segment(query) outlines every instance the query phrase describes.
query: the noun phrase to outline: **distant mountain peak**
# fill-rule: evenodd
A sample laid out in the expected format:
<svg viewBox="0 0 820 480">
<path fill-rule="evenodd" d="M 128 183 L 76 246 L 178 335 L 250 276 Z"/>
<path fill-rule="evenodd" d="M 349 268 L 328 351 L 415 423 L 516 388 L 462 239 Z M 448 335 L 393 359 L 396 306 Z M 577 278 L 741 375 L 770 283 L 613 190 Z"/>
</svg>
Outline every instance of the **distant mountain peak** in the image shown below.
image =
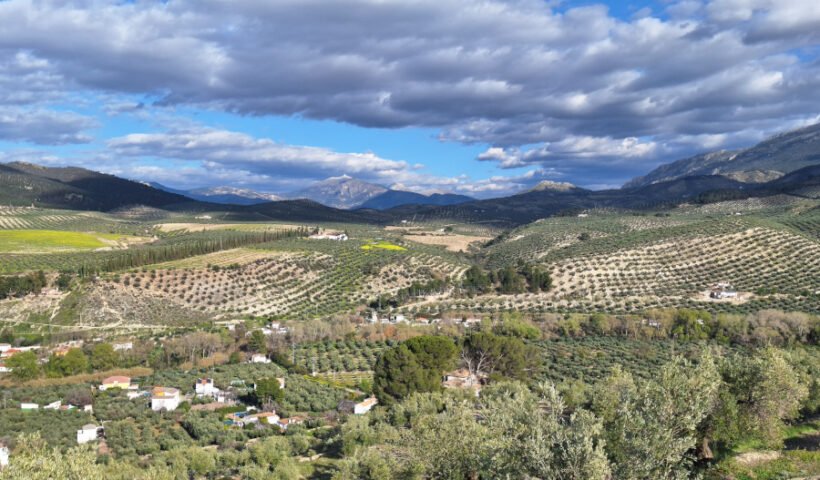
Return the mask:
<svg viewBox="0 0 820 480">
<path fill-rule="evenodd" d="M 386 187 L 354 178 L 346 175 L 331 177 L 313 184 L 288 196 L 292 198 L 306 198 L 328 206 L 347 209 L 356 208 L 372 198 L 388 191 Z"/>
<path fill-rule="evenodd" d="M 552 191 L 565 192 L 573 190 L 579 188 L 572 183 L 566 182 L 560 182 L 549 180 L 543 180 L 529 190 L 532 191 Z"/>
</svg>

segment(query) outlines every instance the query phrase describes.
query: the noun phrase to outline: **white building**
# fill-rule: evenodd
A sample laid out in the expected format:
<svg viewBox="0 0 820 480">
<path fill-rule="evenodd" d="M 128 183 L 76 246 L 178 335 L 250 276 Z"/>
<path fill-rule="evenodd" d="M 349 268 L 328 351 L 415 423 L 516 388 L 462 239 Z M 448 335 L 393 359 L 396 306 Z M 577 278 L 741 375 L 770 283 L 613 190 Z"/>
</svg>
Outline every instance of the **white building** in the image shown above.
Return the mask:
<svg viewBox="0 0 820 480">
<path fill-rule="evenodd" d="M 21 403 L 20 409 L 25 410 L 38 410 L 40 406 L 36 403 Z"/>
<path fill-rule="evenodd" d="M 361 402 L 355 404 L 354 407 L 353 413 L 359 415 L 365 414 L 371 410 L 378 402 L 378 401 L 375 397 L 371 397 L 366 399 Z"/>
<path fill-rule="evenodd" d="M 121 343 L 116 343 L 112 344 L 112 346 L 115 351 L 127 351 L 133 349 L 133 342 L 125 342 Z"/>
<path fill-rule="evenodd" d="M 324 240 L 343 241 L 347 241 L 349 238 L 347 234 L 343 233 L 322 233 L 318 234 L 310 235 L 309 238 L 315 240 Z"/>
<path fill-rule="evenodd" d="M 206 397 L 204 396 L 212 397 L 216 395 L 221 389 L 216 388 L 214 384 L 214 380 L 211 378 L 201 378 L 196 381 L 195 387 L 195 392 L 198 397 Z"/>
<path fill-rule="evenodd" d="M 77 431 L 77 440 L 78 444 L 84 444 L 90 442 L 95 441 L 102 436 L 103 432 L 103 428 L 93 424 L 87 424 Z"/>
<path fill-rule="evenodd" d="M 9 465 L 9 457 L 10 453 L 8 447 L 2 444 L 0 444 L 0 470 Z"/>
<path fill-rule="evenodd" d="M 129 400 L 131 400 L 149 395 L 150 394 L 146 391 L 142 390 L 138 390 L 134 391 L 129 391 L 125 394 Z"/>
<path fill-rule="evenodd" d="M 179 405 L 181 401 L 180 391 L 176 388 L 164 387 L 153 387 L 151 399 L 151 407 L 153 411 L 174 411 Z"/>
<path fill-rule="evenodd" d="M 266 355 L 260 354 L 253 354 L 251 358 L 250 363 L 271 363 L 271 361 Z"/>
<path fill-rule="evenodd" d="M 61 400 L 57 400 L 43 407 L 44 410 L 59 410 L 62 404 Z"/>
</svg>

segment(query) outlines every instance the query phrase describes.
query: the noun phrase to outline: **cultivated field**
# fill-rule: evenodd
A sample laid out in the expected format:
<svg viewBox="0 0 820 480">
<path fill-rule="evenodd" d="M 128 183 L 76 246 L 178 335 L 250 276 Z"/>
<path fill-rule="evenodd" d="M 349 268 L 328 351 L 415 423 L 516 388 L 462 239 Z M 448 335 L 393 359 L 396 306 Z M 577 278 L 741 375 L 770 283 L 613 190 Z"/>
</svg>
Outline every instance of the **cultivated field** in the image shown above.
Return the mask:
<svg viewBox="0 0 820 480">
<path fill-rule="evenodd" d="M 0 253 L 46 253 L 91 250 L 106 250 L 126 248 L 130 245 L 147 242 L 150 238 L 129 236 L 117 234 L 93 233 L 50 230 L 0 230 Z"/>
</svg>

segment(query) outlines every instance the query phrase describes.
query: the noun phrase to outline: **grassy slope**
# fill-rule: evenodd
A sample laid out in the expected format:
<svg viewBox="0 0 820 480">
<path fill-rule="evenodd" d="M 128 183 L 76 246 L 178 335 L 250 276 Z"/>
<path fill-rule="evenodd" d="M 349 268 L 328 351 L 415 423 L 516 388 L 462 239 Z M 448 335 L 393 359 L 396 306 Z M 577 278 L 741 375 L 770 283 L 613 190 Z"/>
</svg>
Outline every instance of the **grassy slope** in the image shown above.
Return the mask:
<svg viewBox="0 0 820 480">
<path fill-rule="evenodd" d="M 113 234 L 74 232 L 51 230 L 0 230 L 0 253 L 19 252 L 45 252 L 83 250 L 90 250 L 113 246 L 111 245 L 126 238 L 122 235 Z"/>
</svg>

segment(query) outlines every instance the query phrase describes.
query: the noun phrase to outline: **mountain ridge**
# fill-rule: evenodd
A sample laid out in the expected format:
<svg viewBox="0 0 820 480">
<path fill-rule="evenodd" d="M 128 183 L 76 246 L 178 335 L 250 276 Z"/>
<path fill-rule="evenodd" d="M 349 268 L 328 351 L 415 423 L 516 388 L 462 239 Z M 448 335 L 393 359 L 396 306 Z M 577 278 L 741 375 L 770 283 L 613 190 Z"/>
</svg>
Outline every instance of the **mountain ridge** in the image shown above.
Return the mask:
<svg viewBox="0 0 820 480">
<path fill-rule="evenodd" d="M 746 183 L 761 183 L 771 181 L 784 175 L 812 165 L 820 164 L 820 123 L 773 135 L 749 148 L 737 150 L 721 150 L 704 153 L 662 165 L 643 176 L 637 177 L 624 184 L 624 188 L 638 187 L 689 176 L 704 175 L 722 175 Z"/>
</svg>

